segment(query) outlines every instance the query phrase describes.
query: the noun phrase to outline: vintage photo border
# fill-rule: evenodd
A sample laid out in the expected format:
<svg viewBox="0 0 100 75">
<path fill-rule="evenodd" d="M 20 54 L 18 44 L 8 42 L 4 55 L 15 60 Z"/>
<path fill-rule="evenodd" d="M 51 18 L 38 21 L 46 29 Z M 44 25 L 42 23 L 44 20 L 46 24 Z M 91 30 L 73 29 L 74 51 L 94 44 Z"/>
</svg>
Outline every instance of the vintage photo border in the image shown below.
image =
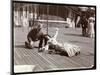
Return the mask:
<svg viewBox="0 0 100 75">
<path fill-rule="evenodd" d="M 15 1 L 11 0 L 11 75 L 22 74 L 28 74 L 37 73 L 41 73 L 54 72 L 58 72 L 71 71 L 75 71 L 88 70 L 95 70 L 96 68 L 96 60 L 97 62 L 96 57 L 96 35 L 97 37 L 96 33 L 97 35 L 96 31 L 97 27 L 96 29 L 97 25 L 95 28 L 95 36 L 94 40 L 95 38 L 94 43 L 94 66 L 92 68 L 88 68 L 80 69 L 82 68 L 78 69 L 74 69 L 66 70 L 68 69 L 64 70 L 60 70 L 52 71 L 54 70 L 50 71 L 44 71 L 40 72 L 42 71 L 38 72 L 26 72 L 18 73 L 14 73 L 14 31 L 13 24 L 14 24 L 13 21 L 14 23 L 13 14 L 14 16 L 13 11 L 14 7 L 13 9 L 13 4 L 14 2 L 19 3 L 25 3 L 36 4 L 40 4 L 53 5 L 57 5 L 61 6 L 65 5 L 70 6 L 85 6 L 92 7 L 90 6 L 95 7 L 95 15 L 96 13 L 95 20 L 95 26 L 96 24 L 97 19 L 96 21 L 97 12 L 96 14 L 97 9 L 96 11 L 96 5 L 83 5 L 79 4 L 81 5 L 75 4 L 67 4 L 55 3 L 51 3 L 47 2 L 49 3 L 42 2 L 38 2 L 26 1 Z"/>
</svg>

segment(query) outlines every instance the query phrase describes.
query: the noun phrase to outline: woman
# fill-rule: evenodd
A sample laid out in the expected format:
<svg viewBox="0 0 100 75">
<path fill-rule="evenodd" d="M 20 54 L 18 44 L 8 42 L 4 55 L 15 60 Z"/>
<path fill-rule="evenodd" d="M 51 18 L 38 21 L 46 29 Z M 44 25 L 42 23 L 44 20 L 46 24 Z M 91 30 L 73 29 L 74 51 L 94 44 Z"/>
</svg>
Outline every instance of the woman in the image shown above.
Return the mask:
<svg viewBox="0 0 100 75">
<path fill-rule="evenodd" d="M 47 45 L 45 45 L 42 49 L 46 51 L 50 51 L 48 50 L 50 46 L 51 47 L 57 52 L 63 52 L 67 53 L 68 56 L 71 57 L 80 53 L 80 47 L 77 46 L 72 44 L 66 43 L 68 42 L 61 44 L 63 43 L 59 43 L 56 39 L 58 34 L 59 29 L 57 27 L 56 29 L 56 33 L 53 37 L 47 36 L 46 35 L 47 40 L 48 38 Z"/>
<path fill-rule="evenodd" d="M 94 37 L 94 32 L 95 34 L 94 29 L 94 23 L 95 19 L 92 17 L 91 16 L 88 20 L 88 36 L 92 38 Z"/>
</svg>

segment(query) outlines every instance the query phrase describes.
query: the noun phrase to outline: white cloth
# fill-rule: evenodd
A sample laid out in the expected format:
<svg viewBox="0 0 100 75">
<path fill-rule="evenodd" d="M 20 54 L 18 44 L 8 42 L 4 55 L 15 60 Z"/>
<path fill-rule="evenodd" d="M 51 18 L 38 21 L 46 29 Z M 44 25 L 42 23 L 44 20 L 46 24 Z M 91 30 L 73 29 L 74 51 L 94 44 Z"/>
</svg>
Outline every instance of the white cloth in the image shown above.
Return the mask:
<svg viewBox="0 0 100 75">
<path fill-rule="evenodd" d="M 78 52 L 80 52 L 80 47 L 79 46 L 68 43 L 64 43 L 64 49 L 67 53 L 69 57 L 76 56 L 74 55 Z"/>
<path fill-rule="evenodd" d="M 63 44 L 59 43 L 58 42 L 53 40 L 53 41 L 50 42 L 49 45 L 54 46 L 52 45 L 56 46 L 55 49 L 59 51 L 59 50 L 64 51 L 68 54 L 69 57 L 75 56 L 76 53 L 80 52 L 80 47 L 79 46 L 68 43 L 67 42 Z M 56 43 L 55 44 L 55 42 L 56 42 Z"/>
</svg>

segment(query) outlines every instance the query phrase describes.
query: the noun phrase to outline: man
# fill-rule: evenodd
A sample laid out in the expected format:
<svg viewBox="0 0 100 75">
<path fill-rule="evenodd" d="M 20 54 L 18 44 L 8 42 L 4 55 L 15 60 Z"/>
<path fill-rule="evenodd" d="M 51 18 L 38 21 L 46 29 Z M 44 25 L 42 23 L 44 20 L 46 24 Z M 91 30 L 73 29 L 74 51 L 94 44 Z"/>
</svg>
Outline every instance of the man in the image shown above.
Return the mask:
<svg viewBox="0 0 100 75">
<path fill-rule="evenodd" d="M 86 15 L 86 13 L 84 12 L 82 12 L 81 19 L 82 31 L 82 35 L 85 36 L 86 36 L 87 32 L 87 28 L 88 22 Z"/>
<path fill-rule="evenodd" d="M 37 22 L 36 21 L 37 27 L 33 28 L 29 33 L 28 32 L 27 39 L 29 41 L 25 42 L 25 46 L 28 48 L 32 49 L 34 47 L 33 42 L 38 41 L 39 41 L 39 46 L 38 51 L 41 51 L 42 49 L 42 47 L 43 41 L 45 46 L 47 42 L 47 39 L 45 37 L 46 34 L 43 33 L 42 28 L 42 24 L 41 24 Z"/>
</svg>

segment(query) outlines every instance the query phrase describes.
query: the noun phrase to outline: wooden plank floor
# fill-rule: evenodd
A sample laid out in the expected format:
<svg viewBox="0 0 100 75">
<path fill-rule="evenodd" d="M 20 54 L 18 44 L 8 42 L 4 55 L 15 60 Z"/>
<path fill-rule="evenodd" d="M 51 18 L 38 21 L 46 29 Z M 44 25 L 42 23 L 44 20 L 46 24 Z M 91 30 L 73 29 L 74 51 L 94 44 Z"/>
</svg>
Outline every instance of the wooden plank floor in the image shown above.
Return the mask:
<svg viewBox="0 0 100 75">
<path fill-rule="evenodd" d="M 93 64 L 94 66 L 94 42 L 93 42 L 94 40 L 92 39 L 80 37 L 79 36 L 73 39 L 70 38 L 70 36 L 68 36 L 68 34 L 66 38 L 64 38 L 65 41 L 66 39 L 67 38 L 67 42 L 69 39 L 71 43 L 75 43 L 77 45 L 81 46 L 81 54 L 77 56 L 72 57 L 68 57 L 63 55 L 55 54 L 50 54 L 43 52 L 38 52 L 38 49 L 37 48 L 31 49 L 24 48 L 26 47 L 24 46 L 25 36 L 23 39 L 23 36 L 18 36 L 20 35 L 24 35 L 24 37 L 26 33 L 20 32 L 21 30 L 19 32 L 19 29 L 15 29 L 14 38 L 14 64 L 17 65 L 34 65 L 36 66 L 33 72 L 37 71 L 41 71 L 56 70 L 71 69 L 75 69 L 92 67 Z M 59 40 L 61 39 L 61 35 L 58 36 Z M 67 32 L 69 31 L 70 33 L 70 30 L 71 29 L 67 30 Z M 37 46 L 37 43 L 34 44 Z M 62 28 L 61 32 L 63 30 Z M 78 32 L 77 30 L 76 33 Z M 74 36 L 71 36 L 71 38 L 72 37 Z M 79 42 L 74 42 L 77 41 Z M 85 42 L 86 44 L 83 43 Z M 83 40 L 84 39 L 86 40 Z"/>
</svg>

